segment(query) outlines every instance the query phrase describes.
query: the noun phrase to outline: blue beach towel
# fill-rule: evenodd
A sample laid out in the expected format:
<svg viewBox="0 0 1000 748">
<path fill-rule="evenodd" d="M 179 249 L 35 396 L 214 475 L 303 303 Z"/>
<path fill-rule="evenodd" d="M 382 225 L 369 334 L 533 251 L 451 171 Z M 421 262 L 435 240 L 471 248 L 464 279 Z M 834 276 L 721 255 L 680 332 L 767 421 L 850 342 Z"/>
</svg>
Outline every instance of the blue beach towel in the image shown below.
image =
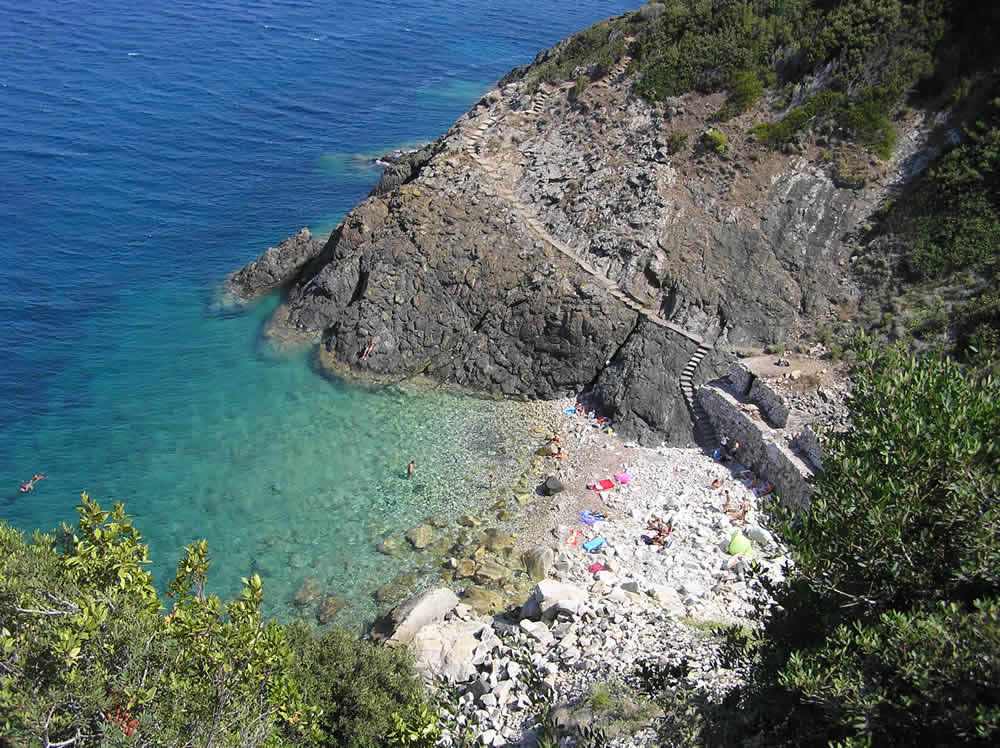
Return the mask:
<svg viewBox="0 0 1000 748">
<path fill-rule="evenodd" d="M 584 544 L 583 548 L 588 552 L 594 552 L 600 548 L 607 541 L 601 536 L 596 536 L 596 537 Z"/>
</svg>

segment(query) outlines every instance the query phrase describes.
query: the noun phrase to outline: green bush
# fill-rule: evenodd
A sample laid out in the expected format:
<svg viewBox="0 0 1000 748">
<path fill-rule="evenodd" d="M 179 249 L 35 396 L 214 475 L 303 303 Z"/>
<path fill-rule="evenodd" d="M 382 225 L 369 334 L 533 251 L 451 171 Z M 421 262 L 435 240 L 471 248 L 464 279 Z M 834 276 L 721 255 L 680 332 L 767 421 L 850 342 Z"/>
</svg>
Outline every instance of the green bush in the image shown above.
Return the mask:
<svg viewBox="0 0 1000 748">
<path fill-rule="evenodd" d="M 205 591 L 210 560 L 205 540 L 189 545 L 167 590 L 172 609 L 165 616 L 148 571 L 148 549 L 120 503 L 108 512 L 83 493 L 78 527 L 64 527 L 58 537 L 35 533 L 29 542 L 19 530 L 0 525 L 0 745 L 101 745 L 130 744 L 207 746 L 304 745 L 380 746 L 388 743 L 395 712 L 415 733 L 429 738 L 436 728 L 436 715 L 424 706 L 421 682 L 415 675 L 405 652 L 374 646 L 345 631 L 332 630 L 317 638 L 302 624 L 286 626 L 261 618 L 263 586 L 257 574 L 245 580 L 241 597 L 226 604 Z"/>
<path fill-rule="evenodd" d="M 914 276 L 928 278 L 981 264 L 989 265 L 994 274 L 1000 252 L 1000 125 L 1000 106 L 990 102 L 982 120 L 966 127 L 966 142 L 946 154 L 919 182 L 910 199 L 890 213 L 885 225 L 902 227 L 901 233 L 910 247 L 906 257 L 907 266 Z"/>
<path fill-rule="evenodd" d="M 112 744 L 133 736 L 167 745 L 262 745 L 280 731 L 306 742 L 320 737 L 313 720 L 316 711 L 306 703 L 291 676 L 291 657 L 281 626 L 261 619 L 262 584 L 256 575 L 247 580 L 241 597 L 224 606 L 216 596 L 204 594 L 209 559 L 204 541 L 189 546 L 169 589 L 174 608 L 164 617 L 148 571 L 148 550 L 120 503 L 108 512 L 83 493 L 78 527 L 63 529 L 61 546 L 53 536 L 36 533 L 29 543 L 19 531 L 0 524 L 0 734 L 16 745 L 63 743 Z"/>
<path fill-rule="evenodd" d="M 734 73 L 727 84 L 728 92 L 727 101 L 716 115 L 716 119 L 724 121 L 743 113 L 753 106 L 762 95 L 764 90 L 764 84 L 755 70 L 742 70 Z"/>
<path fill-rule="evenodd" d="M 290 626 L 291 645 L 297 655 L 296 678 L 312 703 L 323 710 L 318 722 L 331 744 L 348 748 L 375 748 L 386 744 L 387 736 L 399 726 L 392 714 L 398 715 L 405 725 L 414 725 L 423 705 L 422 683 L 412 667 L 412 658 L 407 649 L 394 649 L 359 640 L 356 635 L 341 629 L 331 629 L 316 638 L 302 623 Z"/>
<path fill-rule="evenodd" d="M 751 129 L 751 133 L 766 145 L 776 148 L 792 141 L 795 135 L 805 130 L 818 120 L 835 115 L 843 106 L 846 100 L 841 92 L 826 90 L 813 96 L 802 105 L 793 109 L 779 121 L 758 124 Z"/>
<path fill-rule="evenodd" d="M 727 137 L 715 128 L 711 128 L 702 134 L 700 141 L 703 147 L 720 155 L 725 153 L 727 149 Z"/>
<path fill-rule="evenodd" d="M 678 153 L 685 148 L 689 139 L 689 134 L 685 132 L 672 132 L 667 139 L 667 150 L 669 154 L 673 155 Z"/>
</svg>

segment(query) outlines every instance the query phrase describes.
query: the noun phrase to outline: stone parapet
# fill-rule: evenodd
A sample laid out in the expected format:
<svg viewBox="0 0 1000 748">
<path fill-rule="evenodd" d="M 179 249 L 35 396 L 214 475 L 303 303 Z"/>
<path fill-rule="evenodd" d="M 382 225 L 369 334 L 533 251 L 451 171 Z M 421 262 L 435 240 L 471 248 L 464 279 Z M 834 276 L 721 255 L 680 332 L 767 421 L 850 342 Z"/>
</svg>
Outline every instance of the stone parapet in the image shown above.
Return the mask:
<svg viewBox="0 0 1000 748">
<path fill-rule="evenodd" d="M 817 436 L 811 427 L 807 426 L 804 430 L 795 435 L 791 441 L 791 447 L 796 451 L 802 454 L 811 464 L 814 470 L 819 471 L 823 471 L 823 452 Z"/>
<path fill-rule="evenodd" d="M 787 425 L 790 410 L 784 397 L 767 384 L 764 380 L 756 376 L 745 366 L 737 361 L 730 365 L 727 376 L 735 391 L 743 395 L 751 402 L 757 405 L 764 417 L 772 427 L 783 428 Z"/>
<path fill-rule="evenodd" d="M 742 402 L 729 392 L 713 385 L 705 385 L 698 390 L 697 396 L 702 406 L 718 432 L 729 436 L 739 442 L 740 446 L 737 458 L 741 463 L 754 470 L 764 480 L 774 486 L 776 492 L 787 506 L 801 508 L 807 507 L 813 488 L 808 481 L 814 472 L 803 460 L 793 453 L 783 432 L 768 425 L 761 416 L 760 409 L 756 404 Z"/>
</svg>

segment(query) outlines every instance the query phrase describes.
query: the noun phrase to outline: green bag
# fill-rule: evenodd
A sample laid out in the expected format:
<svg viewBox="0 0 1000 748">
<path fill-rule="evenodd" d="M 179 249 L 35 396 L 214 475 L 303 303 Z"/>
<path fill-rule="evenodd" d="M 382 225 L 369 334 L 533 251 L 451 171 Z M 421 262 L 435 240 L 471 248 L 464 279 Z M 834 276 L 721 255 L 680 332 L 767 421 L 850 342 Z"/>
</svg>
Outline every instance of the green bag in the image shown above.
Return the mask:
<svg viewBox="0 0 1000 748">
<path fill-rule="evenodd" d="M 729 554 L 734 555 L 741 554 L 748 560 L 752 555 L 752 545 L 750 540 L 743 535 L 741 531 L 737 529 L 734 533 L 729 544 L 728 549 Z"/>
</svg>

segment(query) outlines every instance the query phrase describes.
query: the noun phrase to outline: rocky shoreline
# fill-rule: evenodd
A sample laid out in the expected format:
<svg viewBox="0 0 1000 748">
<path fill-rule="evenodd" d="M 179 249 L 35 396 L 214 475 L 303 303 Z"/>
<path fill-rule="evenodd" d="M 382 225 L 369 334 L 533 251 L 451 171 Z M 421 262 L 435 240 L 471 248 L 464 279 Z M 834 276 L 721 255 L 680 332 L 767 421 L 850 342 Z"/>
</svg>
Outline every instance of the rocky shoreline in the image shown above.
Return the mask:
<svg viewBox="0 0 1000 748">
<path fill-rule="evenodd" d="M 411 647 L 421 670 L 444 705 L 442 746 L 473 738 L 476 745 L 533 745 L 540 732 L 570 736 L 601 730 L 608 745 L 639 746 L 656 744 L 655 724 L 661 715 L 642 687 L 638 671 L 680 673 L 689 687 L 717 700 L 742 677 L 718 665 L 718 642 L 709 632 L 719 626 L 757 627 L 764 590 L 748 569 L 748 559 L 728 553 L 734 532 L 750 538 L 752 559 L 771 579 L 783 578 L 784 550 L 765 528 L 764 502 L 739 475 L 744 468 L 733 460 L 722 464 L 697 448 L 643 448 L 597 426 L 596 417 L 571 413 L 573 400 L 550 402 L 553 434 L 539 434 L 540 452 L 551 451 L 550 437 L 558 433 L 565 458 L 536 455 L 537 478 L 555 476 L 565 488 L 551 496 L 537 496 L 511 523 L 512 534 L 493 528 L 478 537 L 483 543 L 466 558 L 450 556 L 444 563 L 462 597 L 446 587 L 429 590 L 395 608 L 375 629 L 391 645 Z M 658 534 L 648 526 L 656 518 L 672 528 L 662 544 L 650 543 Z M 586 485 L 609 478 L 615 487 L 598 493 Z M 605 542 L 593 552 L 584 551 L 584 544 L 600 535 Z M 580 520 L 586 510 L 597 515 L 607 517 L 592 524 Z M 614 473 L 628 473 L 627 484 L 614 480 Z M 470 583 L 462 590 L 463 574 Z"/>
</svg>

